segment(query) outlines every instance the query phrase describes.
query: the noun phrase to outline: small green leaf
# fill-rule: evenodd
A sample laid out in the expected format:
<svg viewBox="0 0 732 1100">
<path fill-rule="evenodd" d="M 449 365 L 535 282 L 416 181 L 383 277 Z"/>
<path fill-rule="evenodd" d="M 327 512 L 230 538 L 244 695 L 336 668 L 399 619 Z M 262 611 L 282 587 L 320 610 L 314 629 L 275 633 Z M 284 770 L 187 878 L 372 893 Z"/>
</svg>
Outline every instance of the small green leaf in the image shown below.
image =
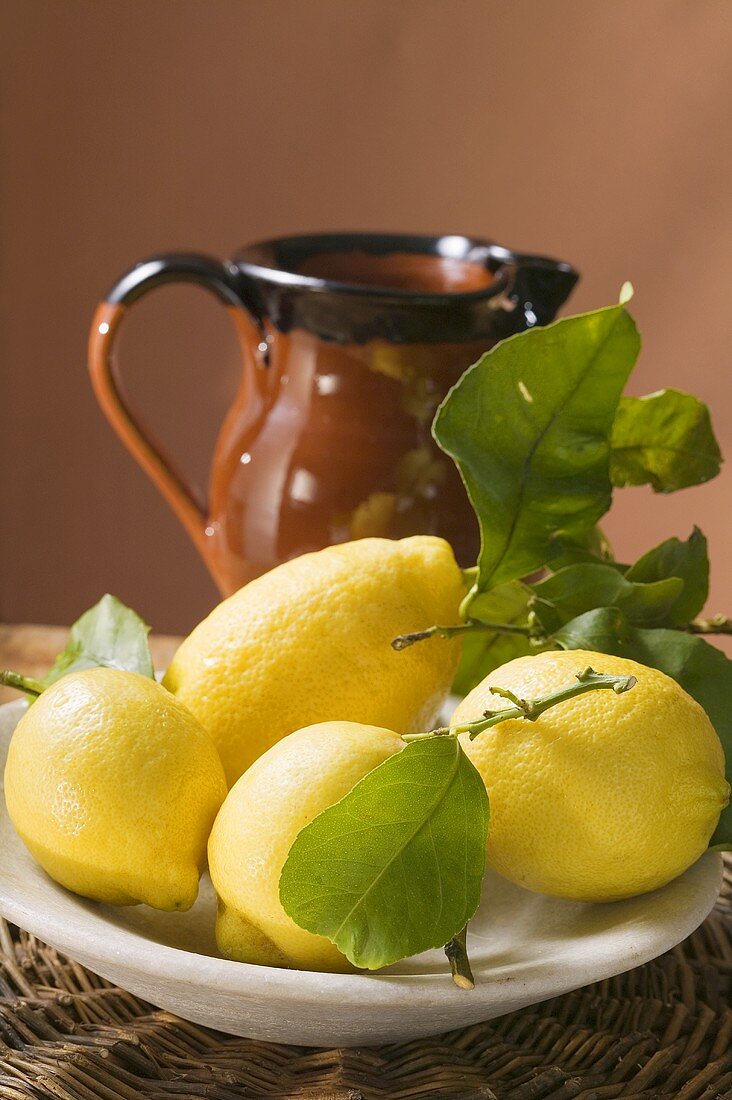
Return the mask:
<svg viewBox="0 0 732 1100">
<path fill-rule="evenodd" d="M 667 389 L 640 398 L 624 396 L 620 401 L 612 431 L 611 479 L 615 487 L 650 484 L 655 492 L 670 492 L 705 482 L 719 474 L 722 458 L 712 427 L 708 407 L 696 397 L 674 389 Z"/>
<path fill-rule="evenodd" d="M 672 629 L 644 629 L 630 626 L 619 611 L 613 608 L 601 608 L 581 616 L 557 632 L 554 640 L 565 649 L 591 649 L 626 657 L 656 668 L 670 676 L 705 709 L 720 739 L 725 754 L 727 779 L 732 783 L 732 662 L 720 651 L 699 636 Z M 710 842 L 710 847 L 732 850 L 732 804 L 722 812 L 718 825 Z"/>
<path fill-rule="evenodd" d="M 136 613 L 124 605 L 116 597 L 106 594 L 97 604 L 82 615 L 71 627 L 65 649 L 58 657 L 53 667 L 41 682 L 48 686 L 69 673 L 97 667 L 106 667 L 137 672 L 145 676 L 154 677 L 154 671 L 148 643 L 149 628 Z"/>
<path fill-rule="evenodd" d="M 600 607 L 584 613 L 569 621 L 556 631 L 553 637 L 554 642 L 564 649 L 581 649 L 612 654 L 618 654 L 621 640 L 628 632 L 629 624 L 621 611 L 614 607 Z"/>
<path fill-rule="evenodd" d="M 480 631 L 463 635 L 461 659 L 452 690 L 461 695 L 465 695 L 494 669 L 512 659 L 535 651 L 527 637 Z M 497 587 L 477 597 L 471 605 L 470 612 L 472 618 L 488 622 L 522 626 L 528 624 L 528 600 L 531 593 L 529 588 L 517 580 Z"/>
<path fill-rule="evenodd" d="M 459 933 L 477 909 L 484 871 L 488 816 L 488 799 L 482 779 L 454 737 L 437 737 L 412 743 L 366 776 L 338 803 L 323 812 L 297 835 L 280 877 L 280 900 L 286 912 L 302 928 L 330 939 L 355 966 L 374 970 L 424 950 L 443 946 Z"/>
<path fill-rule="evenodd" d="M 616 607 L 622 610 L 630 622 L 640 625 L 655 625 L 664 621 L 669 611 L 680 597 L 685 582 L 676 576 L 649 583 L 633 582 L 611 565 L 584 563 L 566 567 L 531 586 L 534 596 L 531 602 L 531 608 L 547 634 L 552 634 L 565 623 L 598 607 Z"/>
<path fill-rule="evenodd" d="M 680 577 L 683 581 L 683 590 L 667 613 L 664 625 L 681 626 L 688 624 L 701 612 L 708 598 L 709 586 L 709 563 L 706 538 L 698 528 L 694 528 L 686 543 L 676 538 L 667 539 L 636 561 L 625 574 L 628 580 L 650 583 L 669 577 Z"/>
<path fill-rule="evenodd" d="M 573 540 L 560 535 L 551 540 L 550 550 L 545 564 L 555 572 L 566 566 L 585 562 L 606 563 L 624 572 L 627 567 L 615 561 L 612 548 L 604 533 L 599 526 L 594 526 Z"/>
<path fill-rule="evenodd" d="M 482 541 L 476 592 L 485 590 L 531 573 L 547 562 L 552 539 L 560 532 L 574 540 L 593 527 L 610 505 L 612 488 L 609 475 L 610 435 L 619 398 L 638 355 L 640 340 L 632 319 L 623 306 L 613 306 L 519 334 L 497 345 L 464 374 L 444 400 L 435 417 L 432 431 L 440 447 L 456 460 L 479 521 Z"/>
</svg>

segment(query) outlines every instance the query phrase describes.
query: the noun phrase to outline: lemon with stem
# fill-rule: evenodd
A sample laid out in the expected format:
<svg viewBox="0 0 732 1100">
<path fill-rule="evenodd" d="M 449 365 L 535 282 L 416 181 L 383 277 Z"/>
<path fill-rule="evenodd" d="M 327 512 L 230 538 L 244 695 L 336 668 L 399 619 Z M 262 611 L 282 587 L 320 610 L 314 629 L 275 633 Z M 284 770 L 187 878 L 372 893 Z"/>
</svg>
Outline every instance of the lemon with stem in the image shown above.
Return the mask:
<svg viewBox="0 0 732 1100">
<path fill-rule="evenodd" d="M 491 826 L 487 849 L 488 864 L 509 879 L 538 892 L 582 900 L 609 901 L 657 889 L 684 871 L 704 852 L 729 796 L 722 745 L 704 709 L 663 672 L 628 659 L 573 649 L 520 657 L 496 669 L 459 704 L 452 721 L 456 727 L 500 706 L 492 687 L 496 685 L 527 701 L 560 687 L 578 666 L 593 664 L 609 674 L 636 677 L 637 685 L 632 692 L 601 698 L 593 693 L 572 697 L 532 722 L 505 721 L 474 737 L 460 736 L 465 751 L 484 779 L 491 805 Z"/>
</svg>

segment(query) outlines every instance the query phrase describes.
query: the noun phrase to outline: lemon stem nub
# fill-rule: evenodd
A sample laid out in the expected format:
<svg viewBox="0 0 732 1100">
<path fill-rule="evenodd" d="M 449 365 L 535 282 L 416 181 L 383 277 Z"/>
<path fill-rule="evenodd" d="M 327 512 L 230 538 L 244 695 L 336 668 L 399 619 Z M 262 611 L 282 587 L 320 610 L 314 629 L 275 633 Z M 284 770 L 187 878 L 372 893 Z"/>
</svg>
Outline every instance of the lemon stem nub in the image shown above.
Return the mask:
<svg viewBox="0 0 732 1100">
<path fill-rule="evenodd" d="M 15 672 L 10 670 L 0 670 L 0 684 L 37 697 L 45 690 L 46 685 L 35 679 Z"/>
<path fill-rule="evenodd" d="M 635 676 L 616 676 L 599 673 L 589 667 L 576 674 L 576 680 L 566 687 L 536 699 L 528 700 L 520 698 L 511 691 L 497 686 L 489 686 L 490 693 L 510 701 L 512 705 L 501 709 L 484 711 L 483 717 L 474 721 L 440 728 L 424 733 L 403 735 L 403 740 L 408 742 L 436 736 L 455 736 L 461 733 L 468 733 L 471 740 L 487 729 L 504 721 L 519 718 L 534 722 L 545 711 L 558 704 L 590 691 L 608 689 L 617 694 L 621 694 L 633 688 L 637 682 Z"/>
<path fill-rule="evenodd" d="M 465 990 L 474 990 L 475 983 L 468 954 L 466 942 L 467 924 L 461 931 L 446 944 L 444 950 L 449 962 L 454 983 L 459 988 Z"/>
</svg>

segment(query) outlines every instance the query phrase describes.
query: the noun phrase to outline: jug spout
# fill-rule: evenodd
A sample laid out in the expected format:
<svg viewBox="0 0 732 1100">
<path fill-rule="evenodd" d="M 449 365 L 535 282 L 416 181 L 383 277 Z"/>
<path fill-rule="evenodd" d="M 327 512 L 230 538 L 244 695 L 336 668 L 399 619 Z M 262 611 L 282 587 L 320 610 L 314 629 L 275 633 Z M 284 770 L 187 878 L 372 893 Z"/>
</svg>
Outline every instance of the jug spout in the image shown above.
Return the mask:
<svg viewBox="0 0 732 1100">
<path fill-rule="evenodd" d="M 542 257 L 521 255 L 515 258 L 515 271 L 509 295 L 516 305 L 517 310 L 522 321 L 521 327 L 529 328 L 550 323 L 566 300 L 579 279 L 579 274 L 571 265 Z"/>
</svg>

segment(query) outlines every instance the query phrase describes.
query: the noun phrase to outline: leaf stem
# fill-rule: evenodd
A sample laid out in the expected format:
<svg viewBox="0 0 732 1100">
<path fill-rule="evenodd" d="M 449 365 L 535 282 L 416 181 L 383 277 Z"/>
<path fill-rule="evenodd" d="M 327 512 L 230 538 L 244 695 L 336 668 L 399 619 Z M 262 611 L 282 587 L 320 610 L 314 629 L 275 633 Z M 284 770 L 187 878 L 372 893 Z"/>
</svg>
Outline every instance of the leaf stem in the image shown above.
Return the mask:
<svg viewBox="0 0 732 1100">
<path fill-rule="evenodd" d="M 459 933 L 446 944 L 444 950 L 449 962 L 454 983 L 462 990 L 474 990 L 475 984 L 468 953 L 466 942 L 467 925 L 465 925 Z"/>
<path fill-rule="evenodd" d="M 403 739 L 407 742 L 439 736 L 455 736 L 461 733 L 468 733 L 471 740 L 487 729 L 504 721 L 519 718 L 535 721 L 547 710 L 560 703 L 593 690 L 610 689 L 618 695 L 633 688 L 637 682 L 634 676 L 616 676 L 597 673 L 590 666 L 576 675 L 576 680 L 566 687 L 534 700 L 521 699 L 510 690 L 499 687 L 490 687 L 491 693 L 509 700 L 512 706 L 492 711 L 485 711 L 482 718 L 471 722 L 443 727 L 424 733 L 403 735 Z"/>
<path fill-rule="evenodd" d="M 0 670 L 0 684 L 24 693 L 33 695 L 37 698 L 45 689 L 45 685 L 33 678 L 24 676 L 11 670 Z"/>
<path fill-rule="evenodd" d="M 732 620 L 722 614 L 716 614 L 710 618 L 704 619 L 697 619 L 691 622 L 686 628 L 688 632 L 696 634 L 732 634 Z"/>
<path fill-rule="evenodd" d="M 453 626 L 445 626 L 435 625 L 423 631 L 401 635 L 395 638 L 391 643 L 392 648 L 398 651 L 404 650 L 415 643 L 434 637 L 450 638 L 472 632 L 488 632 L 506 635 L 518 635 L 526 637 L 531 637 L 531 631 L 529 627 L 502 623 L 491 623 L 470 619 L 465 623 Z"/>
</svg>

